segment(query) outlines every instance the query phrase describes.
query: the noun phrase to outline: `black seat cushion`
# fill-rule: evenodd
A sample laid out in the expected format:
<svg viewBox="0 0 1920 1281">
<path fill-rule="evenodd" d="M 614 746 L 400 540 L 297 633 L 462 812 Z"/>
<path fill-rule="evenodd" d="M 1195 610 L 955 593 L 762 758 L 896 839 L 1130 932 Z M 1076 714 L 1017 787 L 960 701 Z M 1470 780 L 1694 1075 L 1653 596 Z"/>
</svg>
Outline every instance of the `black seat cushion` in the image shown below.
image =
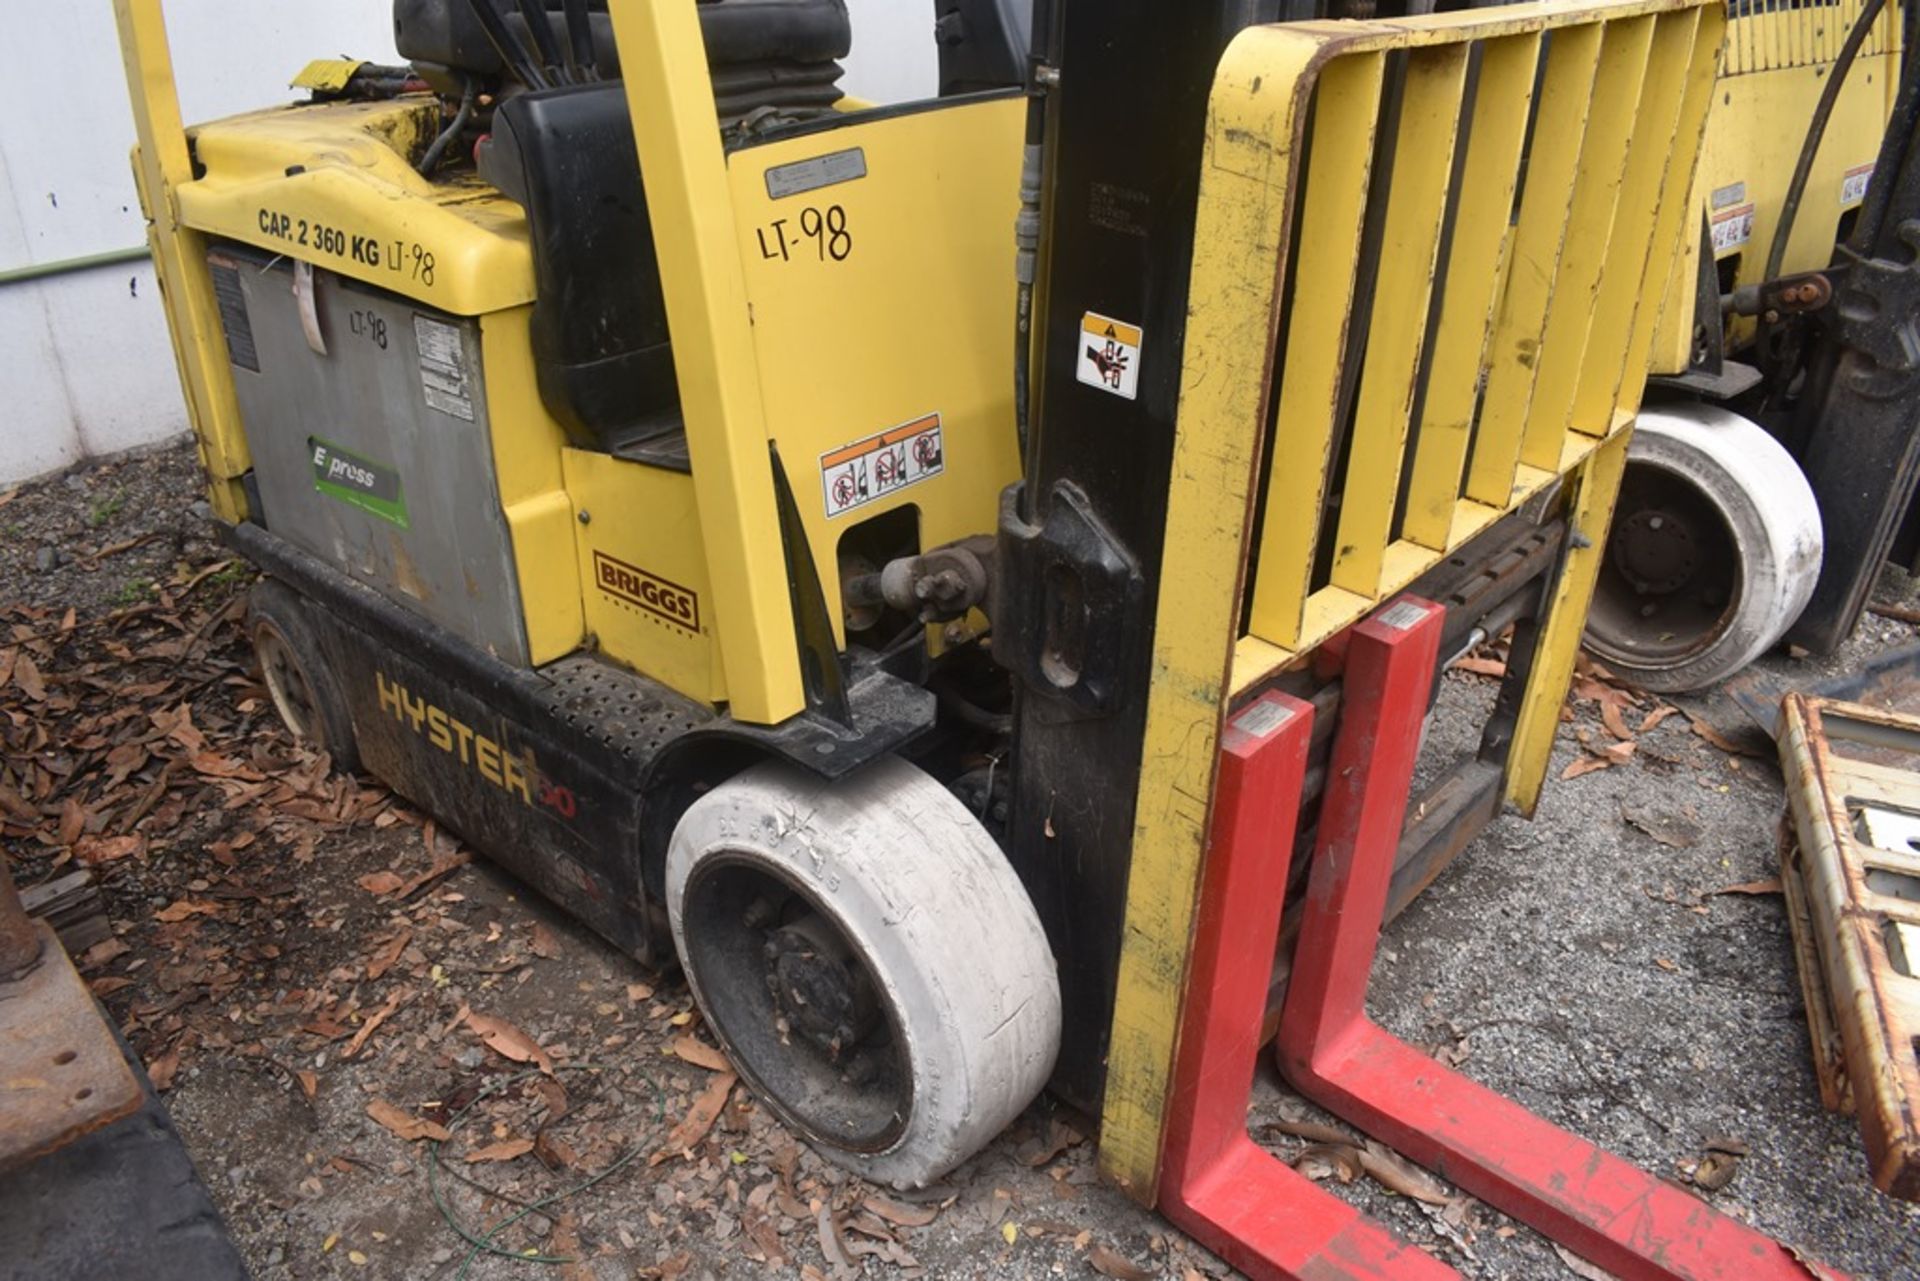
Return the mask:
<svg viewBox="0 0 1920 1281">
<path fill-rule="evenodd" d="M 851 49 L 852 31 L 844 0 L 703 0 L 699 7 L 710 63 L 718 67 L 771 62 L 818 63 L 843 59 Z M 472 0 L 394 0 L 395 43 L 402 56 L 413 62 L 442 66 L 474 74 L 495 75 L 503 70 L 502 62 L 473 13 Z M 620 71 L 605 0 L 589 0 L 597 64 L 604 78 L 615 78 Z M 493 0 L 512 26 L 525 35 L 526 27 L 514 0 Z M 557 41 L 564 43 L 566 38 L 560 0 L 545 0 Z"/>
</svg>

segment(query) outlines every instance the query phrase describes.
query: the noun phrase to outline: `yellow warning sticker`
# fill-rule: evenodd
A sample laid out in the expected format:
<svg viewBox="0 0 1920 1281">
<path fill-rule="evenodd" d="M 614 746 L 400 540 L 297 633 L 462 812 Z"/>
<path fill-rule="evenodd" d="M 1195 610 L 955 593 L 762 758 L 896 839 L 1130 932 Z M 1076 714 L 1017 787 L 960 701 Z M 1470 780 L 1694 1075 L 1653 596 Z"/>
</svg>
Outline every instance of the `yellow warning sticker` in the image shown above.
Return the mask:
<svg viewBox="0 0 1920 1281">
<path fill-rule="evenodd" d="M 1078 365 L 1078 382 L 1130 400 L 1136 399 L 1143 331 L 1138 327 L 1088 311 L 1083 318 Z"/>
<path fill-rule="evenodd" d="M 830 520 L 940 474 L 945 466 L 940 414 L 933 413 L 822 454 L 819 461 L 826 515 Z"/>
</svg>

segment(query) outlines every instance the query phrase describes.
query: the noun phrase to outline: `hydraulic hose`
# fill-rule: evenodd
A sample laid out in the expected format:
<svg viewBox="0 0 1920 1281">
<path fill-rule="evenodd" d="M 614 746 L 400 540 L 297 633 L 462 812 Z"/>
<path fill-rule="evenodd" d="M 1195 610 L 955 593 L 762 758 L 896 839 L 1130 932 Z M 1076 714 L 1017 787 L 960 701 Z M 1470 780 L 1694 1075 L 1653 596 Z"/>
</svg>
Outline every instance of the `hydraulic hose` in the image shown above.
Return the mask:
<svg viewBox="0 0 1920 1281">
<path fill-rule="evenodd" d="M 1770 282 L 1779 278 L 1791 232 L 1807 187 L 1812 167 L 1840 92 L 1861 47 L 1884 6 L 1884 0 L 1866 0 L 1832 66 L 1812 117 L 1786 193 L 1770 247 L 1762 280 Z M 1915 56 L 1914 50 L 1905 56 Z"/>
<path fill-rule="evenodd" d="M 569 71 L 577 84 L 600 78 L 587 0 L 564 0 L 565 23 L 569 42 Z"/>
<path fill-rule="evenodd" d="M 509 70 L 529 89 L 544 89 L 552 87 L 544 73 L 536 64 L 532 52 L 511 28 L 492 0 L 469 0 L 469 6 L 496 51 Z"/>
<path fill-rule="evenodd" d="M 417 170 L 422 176 L 430 177 L 454 141 L 459 138 L 474 116 L 477 100 L 477 78 L 469 76 L 466 80 L 461 103 L 453 120 L 432 143 L 417 166 Z"/>
</svg>

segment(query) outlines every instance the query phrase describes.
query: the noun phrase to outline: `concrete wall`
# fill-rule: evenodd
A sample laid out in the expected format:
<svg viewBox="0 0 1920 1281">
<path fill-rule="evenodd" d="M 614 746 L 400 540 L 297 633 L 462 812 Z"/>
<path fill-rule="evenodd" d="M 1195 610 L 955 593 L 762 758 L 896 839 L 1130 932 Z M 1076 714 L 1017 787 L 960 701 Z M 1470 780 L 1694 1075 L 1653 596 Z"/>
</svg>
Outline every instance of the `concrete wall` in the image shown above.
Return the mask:
<svg viewBox="0 0 1920 1281">
<path fill-rule="evenodd" d="M 142 262 L 0 286 L 0 383 L 8 402 L 0 431 L 0 485 L 53 471 L 83 458 L 166 439 L 186 428 L 178 384 L 150 264 Z M 8 74 L 0 81 L 0 272 L 140 246 L 145 238 L 126 158 L 134 134 L 109 0 L 76 0 L 35 8 Z M 171 0 L 166 5 L 185 117 L 203 120 L 288 99 L 287 82 L 309 58 L 343 54 L 392 62 L 389 0 Z M 856 38 L 844 85 L 850 93 L 878 101 L 900 101 L 934 93 L 935 53 L 931 37 L 932 0 L 849 0 Z"/>
</svg>

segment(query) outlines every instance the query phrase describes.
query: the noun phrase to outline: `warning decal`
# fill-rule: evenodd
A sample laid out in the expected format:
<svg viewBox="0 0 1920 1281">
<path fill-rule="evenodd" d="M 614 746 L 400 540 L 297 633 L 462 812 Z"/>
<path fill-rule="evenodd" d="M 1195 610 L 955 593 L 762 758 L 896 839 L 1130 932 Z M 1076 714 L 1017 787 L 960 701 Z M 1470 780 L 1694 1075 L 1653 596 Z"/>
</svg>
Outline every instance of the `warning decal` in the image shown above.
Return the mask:
<svg viewBox="0 0 1920 1281">
<path fill-rule="evenodd" d="M 1713 213 L 1710 224 L 1712 245 L 1716 257 L 1749 242 L 1753 233 L 1755 206 L 1750 202 Z"/>
<path fill-rule="evenodd" d="M 1090 312 L 1083 317 L 1077 379 L 1082 383 L 1131 400 L 1137 397 L 1138 370 L 1143 336 L 1140 328 Z"/>
<path fill-rule="evenodd" d="M 1843 207 L 1857 203 L 1864 199 L 1876 166 L 1873 161 L 1846 170 L 1842 177 L 1840 193 L 1840 202 Z"/>
<path fill-rule="evenodd" d="M 927 415 L 867 438 L 823 453 L 819 459 L 826 516 L 833 519 L 940 473 L 945 468 L 940 414 Z"/>
</svg>

